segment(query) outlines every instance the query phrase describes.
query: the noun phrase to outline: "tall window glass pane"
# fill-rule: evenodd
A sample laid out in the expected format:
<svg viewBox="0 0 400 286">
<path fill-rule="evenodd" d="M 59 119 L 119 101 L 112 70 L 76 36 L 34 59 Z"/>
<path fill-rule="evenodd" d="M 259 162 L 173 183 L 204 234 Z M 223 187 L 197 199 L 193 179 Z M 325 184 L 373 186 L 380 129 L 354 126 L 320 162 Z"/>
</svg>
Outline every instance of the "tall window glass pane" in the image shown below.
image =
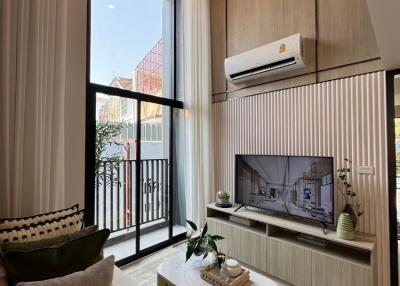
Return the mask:
<svg viewBox="0 0 400 286">
<path fill-rule="evenodd" d="M 138 164 L 136 159 L 137 133 L 137 102 L 136 100 L 113 96 L 97 93 L 96 98 L 96 167 L 95 171 L 96 175 L 95 188 L 95 223 L 102 229 L 107 228 L 111 230 L 111 234 L 109 239 L 106 244 L 104 251 L 106 255 L 114 254 L 117 261 L 136 253 L 136 244 L 135 240 L 136 234 L 135 221 L 137 213 L 135 208 L 136 194 L 136 169 Z"/>
<path fill-rule="evenodd" d="M 173 0 L 92 0 L 91 5 L 91 53 L 90 82 L 99 84 L 124 89 L 156 96 L 171 97 L 171 79 L 173 75 L 173 31 Z"/>
<path fill-rule="evenodd" d="M 170 107 L 152 103 L 141 102 L 141 159 L 141 196 L 140 200 L 141 204 L 141 228 L 140 248 L 144 249 L 160 243 L 169 239 L 169 222 L 170 218 L 169 207 L 170 173 Z"/>
<path fill-rule="evenodd" d="M 175 65 L 181 65 L 180 59 L 175 59 L 175 36 L 180 30 L 175 28 L 175 9 L 179 9 L 178 0 L 90 0 L 90 71 L 88 87 L 89 103 L 87 109 L 90 115 L 95 111 L 90 102 L 96 101 L 95 114 L 96 138 L 92 138 L 94 124 L 89 120 L 87 126 L 89 137 L 95 146 L 95 181 L 91 185 L 94 189 L 88 189 L 88 209 L 94 216 L 94 222 L 101 229 L 111 229 L 111 234 L 104 248 L 105 255 L 115 255 L 117 261 L 131 261 L 141 256 L 144 250 L 150 247 L 154 250 L 162 246 L 164 242 L 172 243 L 172 237 L 185 232 L 186 202 L 181 175 L 184 167 L 182 155 L 183 145 L 183 120 L 182 111 L 171 106 L 181 106 L 182 102 L 175 101 L 183 91 L 174 87 L 176 75 Z M 93 153 L 90 149 L 87 158 L 92 159 Z M 170 99 L 161 101 L 154 97 L 162 97 Z M 153 102 L 163 102 L 163 106 Z"/>
<path fill-rule="evenodd" d="M 398 238 L 400 238 L 400 77 L 398 74 L 394 79 L 394 83 L 395 105 L 395 137 L 396 159 L 396 197 L 397 217 L 397 228 Z"/>
</svg>

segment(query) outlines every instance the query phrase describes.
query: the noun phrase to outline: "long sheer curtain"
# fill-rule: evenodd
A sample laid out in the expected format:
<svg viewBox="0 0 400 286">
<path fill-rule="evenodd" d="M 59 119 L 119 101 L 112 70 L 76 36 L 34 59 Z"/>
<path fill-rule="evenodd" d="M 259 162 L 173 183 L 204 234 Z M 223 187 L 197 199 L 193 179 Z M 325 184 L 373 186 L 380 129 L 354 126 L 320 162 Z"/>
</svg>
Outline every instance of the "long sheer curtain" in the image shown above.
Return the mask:
<svg viewBox="0 0 400 286">
<path fill-rule="evenodd" d="M 68 15 L 68 0 L 0 0 L 0 159 L 0 216 L 25 215 L 65 207 L 65 176 L 66 172 L 65 163 L 67 159 L 65 155 L 66 146 L 66 122 L 65 106 L 68 88 L 66 84 L 71 63 L 67 63 L 67 19 L 72 15 Z M 85 26 L 81 28 L 85 31 Z"/>
<path fill-rule="evenodd" d="M 185 180 L 186 191 L 190 194 L 188 202 L 191 210 L 193 220 L 198 223 L 203 224 L 205 220 L 205 216 L 206 204 L 214 199 L 214 173 L 212 133 L 211 65 L 210 42 L 210 29 L 209 0 L 182 0 L 183 26 L 183 66 L 184 72 L 183 76 L 184 92 L 185 114 L 185 153 L 186 157 Z"/>
</svg>

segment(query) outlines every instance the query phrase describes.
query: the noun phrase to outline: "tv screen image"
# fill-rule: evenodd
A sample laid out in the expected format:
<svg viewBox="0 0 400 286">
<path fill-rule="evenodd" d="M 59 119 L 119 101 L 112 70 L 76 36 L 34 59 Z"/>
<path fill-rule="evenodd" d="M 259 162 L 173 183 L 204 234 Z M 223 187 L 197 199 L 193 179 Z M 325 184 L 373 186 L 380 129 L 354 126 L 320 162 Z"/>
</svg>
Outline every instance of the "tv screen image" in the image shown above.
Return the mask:
<svg viewBox="0 0 400 286">
<path fill-rule="evenodd" d="M 235 166 L 236 170 L 235 183 L 235 202 L 246 205 L 277 212 L 319 221 L 331 224 L 334 224 L 334 191 L 333 158 L 329 157 L 274 156 L 266 155 L 236 155 Z"/>
</svg>

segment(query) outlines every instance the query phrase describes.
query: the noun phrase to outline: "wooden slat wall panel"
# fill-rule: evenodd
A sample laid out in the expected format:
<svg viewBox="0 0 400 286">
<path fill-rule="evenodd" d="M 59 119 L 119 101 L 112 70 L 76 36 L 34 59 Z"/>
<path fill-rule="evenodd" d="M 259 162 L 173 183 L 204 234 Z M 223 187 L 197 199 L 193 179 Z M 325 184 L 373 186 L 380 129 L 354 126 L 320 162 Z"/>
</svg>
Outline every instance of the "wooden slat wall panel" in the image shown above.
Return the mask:
<svg viewBox="0 0 400 286">
<path fill-rule="evenodd" d="M 387 200 L 388 196 L 386 134 L 386 101 L 384 72 L 378 72 L 279 91 L 261 94 L 213 104 L 215 152 L 216 190 L 224 190 L 234 195 L 234 154 L 264 154 L 334 156 L 336 169 L 345 157 L 350 158 L 355 166 L 366 165 L 374 166 L 375 173 L 371 176 L 354 174 L 353 185 L 366 214 L 360 218 L 358 231 L 377 234 L 377 285 L 389 285 L 389 241 Z M 335 212 L 337 216 L 343 206 L 343 200 L 339 193 L 335 193 Z"/>
<path fill-rule="evenodd" d="M 373 59 L 379 57 L 379 52 L 372 24 L 370 18 L 366 0 L 337 0 L 333 1 L 317 0 L 318 36 L 318 70 L 336 67 L 349 64 Z"/>
</svg>

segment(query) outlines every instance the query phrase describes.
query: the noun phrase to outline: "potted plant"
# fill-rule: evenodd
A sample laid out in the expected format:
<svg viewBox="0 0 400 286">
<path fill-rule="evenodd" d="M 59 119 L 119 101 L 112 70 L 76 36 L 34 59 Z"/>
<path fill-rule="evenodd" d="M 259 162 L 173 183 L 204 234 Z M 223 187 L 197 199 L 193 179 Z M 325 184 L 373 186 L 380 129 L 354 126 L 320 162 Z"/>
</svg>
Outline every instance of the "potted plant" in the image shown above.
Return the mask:
<svg viewBox="0 0 400 286">
<path fill-rule="evenodd" d="M 194 234 L 189 238 L 188 237 L 186 256 L 186 262 L 191 258 L 193 254 L 196 256 L 202 256 L 203 259 L 207 257 L 209 253 L 214 252 L 217 254 L 219 253 L 217 246 L 216 241 L 224 239 L 224 237 L 217 235 L 212 235 L 208 234 L 208 229 L 207 222 L 204 226 L 202 230 L 198 229 L 197 225 L 194 222 L 187 220 L 187 222 L 193 230 Z"/>
<path fill-rule="evenodd" d="M 337 232 L 338 236 L 347 239 L 353 239 L 356 226 L 357 226 L 358 219 L 363 213 L 360 205 L 357 201 L 357 195 L 352 189 L 351 179 L 352 179 L 352 161 L 346 158 L 344 160 L 344 167 L 337 169 L 337 186 L 345 201 L 345 205 L 340 216 L 338 221 Z"/>
</svg>

